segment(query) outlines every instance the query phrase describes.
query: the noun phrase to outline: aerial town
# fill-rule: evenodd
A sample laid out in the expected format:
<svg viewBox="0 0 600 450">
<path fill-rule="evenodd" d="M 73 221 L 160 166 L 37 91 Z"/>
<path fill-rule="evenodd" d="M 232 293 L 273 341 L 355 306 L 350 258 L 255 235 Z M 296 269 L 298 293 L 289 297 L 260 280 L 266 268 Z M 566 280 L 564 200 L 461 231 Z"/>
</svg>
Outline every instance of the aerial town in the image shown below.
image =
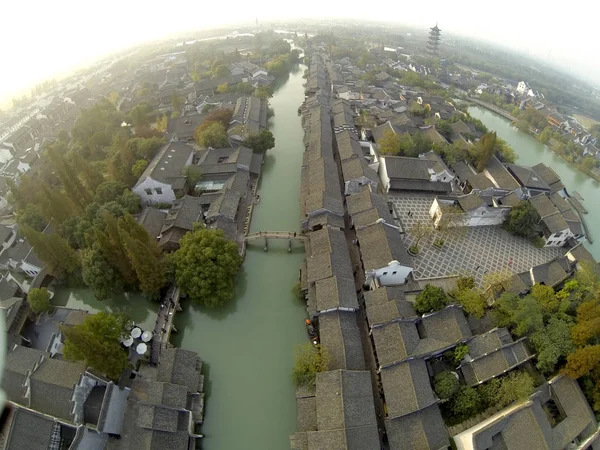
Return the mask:
<svg viewBox="0 0 600 450">
<path fill-rule="evenodd" d="M 585 123 L 596 112 L 560 102 L 549 84 L 495 71 L 492 63 L 467 58 L 469 46 L 446 36 L 438 24 L 416 34 L 366 26 L 283 24 L 275 31 L 258 24 L 254 27 L 222 30 L 122 51 L 64 79 L 41 83 L 0 115 L 0 306 L 4 312 L 5 353 L 1 386 L 6 402 L 0 430 L 1 450 L 174 450 L 207 449 L 380 450 L 497 450 L 600 449 L 600 271 L 593 242 L 600 229 L 592 199 L 600 176 L 600 126 Z"/>
</svg>

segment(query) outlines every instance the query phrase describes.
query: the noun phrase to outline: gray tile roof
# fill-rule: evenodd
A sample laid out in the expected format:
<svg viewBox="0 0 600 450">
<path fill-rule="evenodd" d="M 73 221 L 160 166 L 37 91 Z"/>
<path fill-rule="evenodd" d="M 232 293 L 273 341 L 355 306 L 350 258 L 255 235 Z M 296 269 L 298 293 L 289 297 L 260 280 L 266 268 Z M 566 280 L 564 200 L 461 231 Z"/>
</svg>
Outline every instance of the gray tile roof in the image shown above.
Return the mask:
<svg viewBox="0 0 600 450">
<path fill-rule="evenodd" d="M 387 215 L 391 220 L 391 216 L 389 213 L 389 207 L 386 198 L 382 195 L 374 193 L 368 188 L 362 190 L 362 192 L 347 196 L 346 201 L 349 215 L 353 217 L 355 214 L 375 208 L 383 214 L 387 213 Z M 389 223 L 393 221 L 385 221 Z"/>
<path fill-rule="evenodd" d="M 51 419 L 38 413 L 20 408 L 15 408 L 10 425 L 8 437 L 6 443 L 6 450 L 48 450 L 50 445 L 52 433 L 55 422 Z"/>
<path fill-rule="evenodd" d="M 15 231 L 11 228 L 4 225 L 0 225 L 0 244 L 6 241 Z"/>
<path fill-rule="evenodd" d="M 457 133 L 465 133 L 469 134 L 473 131 L 461 120 L 458 121 L 450 124 L 453 131 Z"/>
<path fill-rule="evenodd" d="M 466 212 L 475 209 L 479 208 L 485 204 L 479 195 L 473 192 L 467 195 L 461 196 L 456 199 L 460 206 L 462 210 Z"/>
<path fill-rule="evenodd" d="M 137 420 L 137 426 L 148 429 L 172 433 L 177 431 L 179 415 L 178 410 L 157 405 L 141 404 L 139 408 Z"/>
<path fill-rule="evenodd" d="M 172 184 L 178 179 L 184 179 L 182 172 L 188 161 L 191 161 L 191 156 L 193 152 L 193 148 L 185 144 L 177 142 L 169 142 L 157 153 L 139 179 L 136 186 L 149 177 L 157 181 Z"/>
<path fill-rule="evenodd" d="M 228 132 L 230 135 L 234 134 L 238 134 L 237 129 L 241 124 L 241 136 L 245 137 L 258 134 L 261 130 L 266 128 L 267 124 L 267 105 L 266 101 L 258 97 L 250 96 L 242 96 L 237 100 L 233 115 Z"/>
<path fill-rule="evenodd" d="M 382 369 L 380 373 L 385 398 L 387 406 L 388 418 L 392 419 L 410 414 L 437 403 L 437 400 L 431 387 L 428 373 L 425 361 L 422 359 L 411 359 L 401 363 Z"/>
<path fill-rule="evenodd" d="M 406 246 L 398 230 L 384 224 L 378 223 L 357 230 L 357 235 L 361 250 L 364 267 L 366 271 L 378 269 L 387 266 L 391 261 L 396 260 L 401 264 L 408 267 L 412 267 L 412 262 L 407 253 Z"/>
<path fill-rule="evenodd" d="M 498 159 L 494 154 L 490 159 L 485 169 L 491 176 L 498 188 L 510 190 L 514 190 L 519 188 L 521 186 L 519 184 L 509 172 L 506 168 Z"/>
<path fill-rule="evenodd" d="M 51 415 L 70 422 L 73 418 L 71 412 L 73 408 L 73 404 L 71 400 L 74 388 L 85 370 L 85 366 L 77 363 L 54 359 L 46 358 L 38 368 L 31 376 L 31 394 L 30 407 L 35 410 Z"/>
<path fill-rule="evenodd" d="M 557 212 L 557 213 L 543 218 L 542 221 L 550 233 L 556 233 L 570 228 L 568 223 L 565 220 L 561 214 Z"/>
<path fill-rule="evenodd" d="M 193 138 L 195 129 L 200 126 L 206 117 L 206 114 L 187 114 L 174 119 L 169 117 L 167 131 L 171 134 L 175 134 L 179 140 L 186 140 Z"/>
<path fill-rule="evenodd" d="M 430 181 L 431 176 L 428 169 L 432 169 L 436 162 L 425 159 L 397 156 L 385 156 L 384 158 L 387 174 L 390 179 L 417 180 Z"/>
<path fill-rule="evenodd" d="M 548 216 L 556 215 L 559 212 L 555 205 L 551 201 L 545 194 L 540 194 L 530 198 L 529 201 L 536 210 L 542 219 Z"/>
<path fill-rule="evenodd" d="M 390 301 L 401 300 L 405 298 L 404 293 L 404 289 L 399 287 L 383 287 L 373 290 L 364 292 L 365 303 L 368 308 L 377 305 L 384 304 Z"/>
<path fill-rule="evenodd" d="M 564 376 L 557 376 L 532 396 L 530 401 L 522 403 L 508 412 L 504 410 L 488 419 L 482 428 L 474 429 L 472 433 L 473 449 L 482 449 L 491 448 L 492 443 L 502 443 L 504 448 L 508 450 L 514 450 L 526 448 L 533 450 L 560 450 L 566 448 L 576 438 L 590 436 L 595 430 L 597 425 L 593 414 L 576 381 Z M 555 425 L 551 425 L 544 404 L 551 399 L 564 414 L 564 419 Z"/>
<path fill-rule="evenodd" d="M 155 404 L 160 404 L 179 409 L 186 408 L 187 400 L 187 386 L 165 382 L 154 382 L 150 384 L 148 392 L 148 402 Z"/>
<path fill-rule="evenodd" d="M 467 343 L 469 350 L 468 356 L 462 364 L 460 368 L 467 384 L 476 385 L 503 374 L 523 363 L 532 356 L 527 349 L 524 338 L 514 342 L 510 334 L 505 328 L 492 330 L 476 337 Z"/>
<path fill-rule="evenodd" d="M 173 228 L 178 228 L 189 231 L 193 229 L 194 224 L 202 221 L 201 214 L 202 209 L 200 202 L 197 197 L 186 195 L 183 198 L 175 200 L 164 220 L 163 226 L 160 233 L 165 233 Z"/>
<path fill-rule="evenodd" d="M 365 370 L 365 365 L 360 334 L 357 324 L 355 312 L 335 311 L 319 315 L 319 333 L 321 345 L 326 349 L 329 355 L 329 370 L 343 369 L 352 370 Z"/>
<path fill-rule="evenodd" d="M 439 450 L 446 449 L 449 445 L 449 437 L 437 403 L 420 410 L 396 419 L 385 419 L 385 426 L 388 437 L 390 450 Z"/>
<path fill-rule="evenodd" d="M 336 371 L 317 373 L 316 389 L 317 411 L 317 423 L 318 431 L 308 432 L 308 448 L 312 450 L 322 449 L 361 450 L 376 450 L 380 447 L 372 393 L 370 373 L 366 371 Z"/>
<path fill-rule="evenodd" d="M 236 217 L 240 201 L 240 193 L 226 189 L 216 201 L 211 204 L 206 215 L 206 220 L 213 220 L 220 217 L 233 221 Z"/>
<path fill-rule="evenodd" d="M 162 349 L 158 367 L 157 381 L 183 385 L 187 387 L 189 393 L 193 393 L 198 392 L 200 381 L 201 383 L 201 372 L 202 362 L 198 354 L 192 351 L 176 348 Z"/>
<path fill-rule="evenodd" d="M 158 209 L 150 207 L 146 207 L 138 217 L 138 221 L 146 230 L 151 238 L 154 239 L 159 235 L 163 226 L 164 221 L 167 215 L 167 213 Z"/>
<path fill-rule="evenodd" d="M 345 279 L 353 279 L 353 271 L 351 265 L 350 257 L 344 233 L 341 231 L 328 228 L 326 228 L 310 233 L 308 244 L 309 244 L 309 249 L 306 260 L 307 266 L 307 280 L 309 283 L 335 276 Z"/>
<path fill-rule="evenodd" d="M 551 261 L 534 267 L 531 270 L 531 277 L 534 284 L 538 283 L 553 287 L 568 278 L 569 274 L 565 268 L 567 266 L 561 258 L 560 259 Z"/>
<path fill-rule="evenodd" d="M 380 182 L 376 172 L 371 168 L 367 164 L 362 158 L 351 158 L 353 159 L 346 160 L 342 162 L 342 169 L 343 177 L 346 183 L 353 180 L 357 180 L 362 178 L 366 178 L 372 183 L 376 185 Z"/>
<path fill-rule="evenodd" d="M 528 188 L 547 191 L 551 190 L 549 185 L 532 169 L 528 167 L 522 166 L 515 164 L 507 164 L 507 168 L 512 174 L 517 181 L 523 186 Z"/>
<path fill-rule="evenodd" d="M 353 278 L 339 278 L 334 276 L 329 278 L 323 279 L 316 282 L 316 289 L 317 311 L 322 311 L 341 307 L 346 308 L 358 309 L 358 304 L 355 287 L 355 283 Z"/>
<path fill-rule="evenodd" d="M 532 167 L 532 168 L 546 184 L 550 186 L 552 192 L 556 192 L 564 188 L 560 178 L 553 169 L 547 166 L 543 163 L 540 163 Z"/>
<path fill-rule="evenodd" d="M 361 159 L 363 158 L 363 152 L 361 147 L 356 136 L 349 131 L 347 129 L 336 134 L 335 137 L 337 144 L 340 160 L 343 161 L 350 159 L 356 158 Z"/>
<path fill-rule="evenodd" d="M 472 189 L 480 190 L 484 190 L 495 187 L 493 183 L 483 172 L 475 174 L 468 175 L 467 180 Z"/>
<path fill-rule="evenodd" d="M 412 303 L 403 299 L 399 299 L 373 305 L 367 308 L 367 315 L 370 326 L 378 325 L 388 323 L 395 319 L 414 317 L 417 316 Z"/>
<path fill-rule="evenodd" d="M 506 196 L 499 199 L 502 205 L 507 206 L 515 207 L 516 206 L 521 202 L 521 199 L 513 192 L 512 192 Z"/>
</svg>

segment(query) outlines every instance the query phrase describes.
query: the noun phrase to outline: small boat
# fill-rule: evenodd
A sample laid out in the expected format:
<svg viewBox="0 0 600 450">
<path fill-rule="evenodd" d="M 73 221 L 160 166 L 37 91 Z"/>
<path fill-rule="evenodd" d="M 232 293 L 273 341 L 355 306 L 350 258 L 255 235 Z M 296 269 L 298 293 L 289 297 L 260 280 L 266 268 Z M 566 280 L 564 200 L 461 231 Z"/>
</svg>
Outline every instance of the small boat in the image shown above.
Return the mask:
<svg viewBox="0 0 600 450">
<path fill-rule="evenodd" d="M 317 345 L 319 342 L 318 334 L 310 319 L 306 319 L 305 324 L 310 338 L 313 345 Z"/>
</svg>

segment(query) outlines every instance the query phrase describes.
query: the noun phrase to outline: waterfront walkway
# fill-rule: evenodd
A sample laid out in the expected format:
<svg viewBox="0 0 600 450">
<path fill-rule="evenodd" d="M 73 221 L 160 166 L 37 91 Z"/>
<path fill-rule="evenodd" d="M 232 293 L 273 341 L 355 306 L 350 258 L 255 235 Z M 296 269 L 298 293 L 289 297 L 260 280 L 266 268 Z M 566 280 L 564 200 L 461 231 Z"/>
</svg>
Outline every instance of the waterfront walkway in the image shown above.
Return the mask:
<svg viewBox="0 0 600 450">
<path fill-rule="evenodd" d="M 518 119 L 503 109 L 496 106 L 480 100 L 472 98 L 469 97 L 468 100 L 476 104 L 492 111 L 512 121 L 513 122 L 518 122 Z"/>
<path fill-rule="evenodd" d="M 181 311 L 180 303 L 180 290 L 175 284 L 171 284 L 168 289 L 166 294 L 161 301 L 155 326 L 153 337 L 151 342 L 150 365 L 156 365 L 159 359 L 161 350 L 167 348 L 170 338 L 171 332 L 176 330 L 173 323 L 176 311 Z"/>
</svg>

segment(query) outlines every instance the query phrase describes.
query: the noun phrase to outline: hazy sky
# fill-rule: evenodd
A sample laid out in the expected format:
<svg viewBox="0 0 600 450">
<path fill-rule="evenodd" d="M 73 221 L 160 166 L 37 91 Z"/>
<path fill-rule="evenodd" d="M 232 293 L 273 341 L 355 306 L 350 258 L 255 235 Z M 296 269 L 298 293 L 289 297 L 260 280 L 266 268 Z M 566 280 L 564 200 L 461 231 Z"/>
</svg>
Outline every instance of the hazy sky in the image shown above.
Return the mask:
<svg viewBox="0 0 600 450">
<path fill-rule="evenodd" d="M 26 1 L 10 1 L 3 5 L 2 42 L 1 54 L 4 62 L 0 75 L 0 101 L 34 83 L 60 74 L 109 52 L 136 43 L 178 32 L 206 28 L 233 22 L 253 23 L 256 16 L 261 21 L 278 18 L 296 18 L 302 16 L 320 18 L 333 17 L 393 21 L 425 27 L 433 25 L 437 21 L 443 30 L 473 37 L 481 37 L 546 58 L 550 55 L 555 62 L 578 70 L 581 76 L 600 81 L 599 39 L 595 30 L 600 6 L 591 0 L 572 0 L 554 9 L 547 1 L 507 0 L 500 2 L 486 2 L 479 0 L 427 0 L 423 2 L 400 2 L 396 0 L 382 0 L 372 3 L 355 0 L 340 3 L 323 0 L 305 0 L 292 3 L 280 0 L 230 0 L 223 2 L 204 0 L 157 1 L 153 0 L 106 0 L 95 2 L 67 0 L 32 0 Z"/>
</svg>

